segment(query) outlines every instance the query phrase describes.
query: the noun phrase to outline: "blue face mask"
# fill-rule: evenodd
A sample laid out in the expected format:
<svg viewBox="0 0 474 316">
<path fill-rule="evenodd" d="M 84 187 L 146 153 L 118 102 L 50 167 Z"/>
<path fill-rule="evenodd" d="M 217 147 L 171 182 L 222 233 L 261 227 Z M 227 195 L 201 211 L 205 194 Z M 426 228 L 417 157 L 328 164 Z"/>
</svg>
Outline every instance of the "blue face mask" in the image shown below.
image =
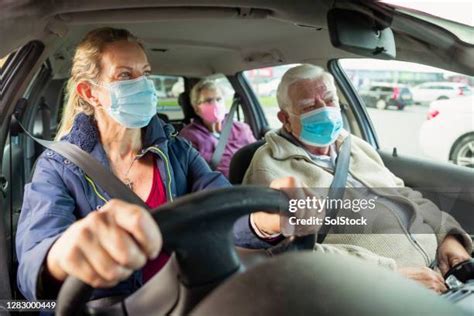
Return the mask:
<svg viewBox="0 0 474 316">
<path fill-rule="evenodd" d="M 105 85 L 104 88 L 108 90 L 110 94 L 111 106 L 106 108 L 109 115 L 124 127 L 129 128 L 141 128 L 148 125 L 153 116 L 156 115 L 156 110 L 158 99 L 154 83 L 151 79 L 142 76 L 136 79 L 128 80 L 116 81 Z"/>
<path fill-rule="evenodd" d="M 336 140 L 342 129 L 343 125 L 340 108 L 336 107 L 323 107 L 303 114 L 300 116 L 301 130 L 299 137 L 298 137 L 300 141 L 307 145 L 321 147 L 330 145 Z"/>
</svg>

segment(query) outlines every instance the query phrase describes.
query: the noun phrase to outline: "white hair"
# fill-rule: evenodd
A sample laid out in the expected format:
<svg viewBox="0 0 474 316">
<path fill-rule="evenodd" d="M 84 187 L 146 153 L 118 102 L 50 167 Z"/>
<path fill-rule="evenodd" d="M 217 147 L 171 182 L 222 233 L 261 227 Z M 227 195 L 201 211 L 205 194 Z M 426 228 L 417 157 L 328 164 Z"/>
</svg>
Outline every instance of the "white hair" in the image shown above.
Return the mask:
<svg viewBox="0 0 474 316">
<path fill-rule="evenodd" d="M 321 67 L 309 64 L 303 64 L 298 66 L 291 68 L 284 74 L 278 86 L 277 91 L 277 100 L 279 106 L 282 110 L 291 105 L 291 101 L 288 94 L 289 87 L 294 83 L 301 80 L 309 80 L 324 79 L 329 81 L 334 86 L 334 80 L 333 76 L 322 68 Z"/>
<path fill-rule="evenodd" d="M 222 94 L 224 93 L 223 92 L 220 87 L 214 80 L 208 78 L 204 78 L 199 81 L 199 82 L 195 84 L 191 90 L 190 96 L 190 100 L 193 107 L 197 106 L 199 102 L 199 99 L 203 90 L 209 90 L 218 91 Z"/>
</svg>

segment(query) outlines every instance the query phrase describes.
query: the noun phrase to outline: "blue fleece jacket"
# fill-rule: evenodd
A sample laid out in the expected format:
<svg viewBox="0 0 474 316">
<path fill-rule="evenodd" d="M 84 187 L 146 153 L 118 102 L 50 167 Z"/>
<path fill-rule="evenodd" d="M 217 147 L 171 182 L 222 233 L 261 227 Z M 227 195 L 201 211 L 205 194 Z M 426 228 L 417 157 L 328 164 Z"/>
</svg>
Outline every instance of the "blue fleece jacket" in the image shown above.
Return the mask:
<svg viewBox="0 0 474 316">
<path fill-rule="evenodd" d="M 45 258 L 50 247 L 72 223 L 98 209 L 109 200 L 110 196 L 79 168 L 63 157 L 50 150 L 46 150 L 38 159 L 32 182 L 26 185 L 23 204 L 16 237 L 16 249 L 19 262 L 18 279 L 19 288 L 26 298 L 31 300 L 38 299 L 37 294 L 38 277 L 44 264 Z M 168 201 L 186 194 L 206 189 L 213 189 L 231 186 L 221 173 L 212 171 L 204 160 L 188 141 L 176 136 L 172 125 L 166 124 L 155 116 L 148 126 L 144 128 L 144 151 L 150 151 L 154 156 L 165 186 Z M 100 142 L 97 128 L 93 118 L 84 114 L 80 114 L 76 117 L 72 131 L 61 140 L 75 144 L 96 158 L 105 168 L 110 169 L 106 154 Z M 249 218 L 245 216 L 237 221 L 234 227 L 234 232 L 236 245 L 254 248 L 266 248 L 269 244 L 257 238 L 249 225 Z M 130 294 L 142 285 L 142 273 L 138 270 L 129 278 L 111 289 L 103 289 L 94 291 L 92 298 Z"/>
</svg>

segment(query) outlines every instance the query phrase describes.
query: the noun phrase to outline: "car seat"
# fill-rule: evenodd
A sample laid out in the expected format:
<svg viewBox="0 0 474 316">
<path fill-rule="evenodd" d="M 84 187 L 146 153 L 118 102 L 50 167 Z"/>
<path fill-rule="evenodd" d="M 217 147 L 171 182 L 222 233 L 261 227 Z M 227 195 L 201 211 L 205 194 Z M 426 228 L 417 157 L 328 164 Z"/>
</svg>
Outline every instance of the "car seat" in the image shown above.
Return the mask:
<svg viewBox="0 0 474 316">
<path fill-rule="evenodd" d="M 191 103 L 189 94 L 186 92 L 182 92 L 178 97 L 178 103 L 182 109 L 183 114 L 184 116 L 183 123 L 185 124 L 189 124 L 192 118 L 196 118 L 197 116 Z"/>
<path fill-rule="evenodd" d="M 229 180 L 232 184 L 236 185 L 237 184 L 241 184 L 246 171 L 247 170 L 254 155 L 257 149 L 261 147 L 267 141 L 263 140 L 260 140 L 245 146 L 239 149 L 234 155 L 231 160 L 229 171 Z"/>
</svg>

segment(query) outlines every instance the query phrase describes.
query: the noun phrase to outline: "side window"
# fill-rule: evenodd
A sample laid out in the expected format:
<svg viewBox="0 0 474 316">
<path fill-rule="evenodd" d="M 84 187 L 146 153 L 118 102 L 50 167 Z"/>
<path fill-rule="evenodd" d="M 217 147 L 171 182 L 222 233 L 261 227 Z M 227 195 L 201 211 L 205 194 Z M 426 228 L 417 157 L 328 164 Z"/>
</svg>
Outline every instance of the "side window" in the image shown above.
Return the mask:
<svg viewBox="0 0 474 316">
<path fill-rule="evenodd" d="M 178 98 L 181 93 L 184 92 L 184 80 L 182 77 L 174 76 L 169 76 L 153 75 L 149 77 L 154 81 L 158 96 L 157 112 L 163 114 L 167 115 L 169 120 L 180 120 L 184 118 L 182 110 L 178 103 Z"/>
<path fill-rule="evenodd" d="M 277 66 L 250 70 L 243 73 L 257 97 L 269 124 L 269 128 L 279 128 L 281 124 L 277 117 L 279 109 L 276 96 L 277 88 L 284 73 L 289 69 L 297 65 L 296 64 Z"/>
<path fill-rule="evenodd" d="M 419 64 L 395 61 L 387 61 L 367 59 L 341 59 L 339 63 L 358 92 L 366 107 L 376 131 L 381 149 L 392 150 L 395 146 L 400 154 L 435 160 L 459 165 L 474 168 L 474 103 L 473 96 L 462 89 L 454 87 L 465 85 L 469 90 L 474 84 L 474 77 L 469 76 Z M 370 89 L 361 89 L 362 85 L 369 86 L 379 85 L 382 81 L 385 87 L 391 87 L 391 93 L 385 93 Z"/>
</svg>

